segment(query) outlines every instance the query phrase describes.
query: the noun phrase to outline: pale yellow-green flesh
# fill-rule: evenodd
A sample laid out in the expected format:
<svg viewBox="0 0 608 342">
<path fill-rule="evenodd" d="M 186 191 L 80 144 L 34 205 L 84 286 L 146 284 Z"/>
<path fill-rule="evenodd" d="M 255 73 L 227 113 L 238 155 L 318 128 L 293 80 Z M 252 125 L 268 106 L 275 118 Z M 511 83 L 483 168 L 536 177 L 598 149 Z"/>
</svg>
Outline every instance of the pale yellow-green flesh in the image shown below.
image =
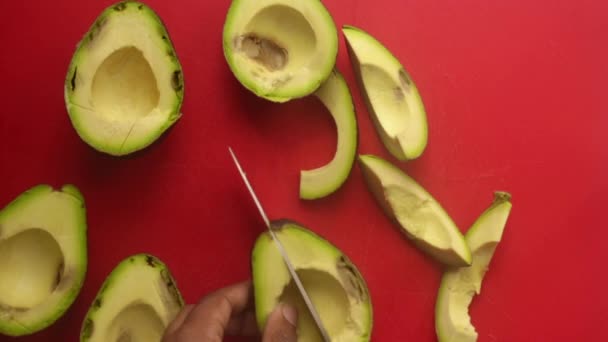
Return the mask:
<svg viewBox="0 0 608 342">
<path fill-rule="evenodd" d="M 92 85 L 92 101 L 99 115 L 108 120 L 134 120 L 149 113 L 158 103 L 160 95 L 156 81 L 150 65 L 137 48 L 131 46 L 122 48 L 114 52 L 100 65 L 95 74 Z"/>
<path fill-rule="evenodd" d="M 338 266 L 342 254 L 326 242 L 298 229 L 288 228 L 277 231 L 278 235 L 303 282 L 308 293 L 333 341 L 360 341 L 368 337 L 372 318 L 369 297 L 359 298 L 349 282 L 354 281 L 350 275 Z M 283 298 L 289 298 L 289 302 L 294 302 L 294 298 L 298 298 L 296 288 L 277 248 L 269 236 L 264 234 L 258 241 L 254 250 L 254 264 L 256 296 L 256 307 L 258 311 L 258 319 L 262 318 L 261 325 L 265 325 L 265 320 Z M 303 305 L 299 298 L 295 302 L 300 310 L 298 335 L 300 342 L 314 342 L 322 340 L 312 318 Z"/>
<path fill-rule="evenodd" d="M 410 238 L 421 242 L 428 253 L 443 263 L 464 265 L 469 263 L 471 258 L 470 252 L 460 231 L 449 216 L 437 201 L 420 185 L 416 181 L 392 164 L 378 157 L 362 155 L 360 159 L 366 172 L 370 172 L 372 177 L 368 176 L 369 184 L 373 189 L 375 196 L 382 198 L 388 204 L 386 208 Z"/>
<path fill-rule="evenodd" d="M 298 0 L 261 0 L 259 1 L 238 1 L 230 11 L 225 30 L 225 44 L 229 44 L 232 51 L 228 54 L 229 63 L 244 84 L 261 94 L 278 100 L 282 97 L 289 97 L 292 92 L 298 97 L 310 93 L 316 89 L 331 70 L 337 51 L 337 38 L 334 23 L 321 2 L 306 2 Z M 263 51 L 249 43 L 247 37 L 253 36 L 274 44 L 282 49 L 282 53 Z"/>
<path fill-rule="evenodd" d="M 132 304 L 122 310 L 113 320 L 109 327 L 109 329 L 104 341 L 139 341 L 143 342 L 148 341 L 161 341 L 166 325 L 152 306 L 140 303 L 138 304 Z"/>
<path fill-rule="evenodd" d="M 448 341 L 453 342 L 476 341 L 477 337 L 477 333 L 471 324 L 468 309 L 474 295 L 479 293 L 482 279 L 492 255 L 495 246 L 490 246 L 486 248 L 478 250 L 472 253 L 473 262 L 470 267 L 447 271 L 444 273 L 440 287 L 442 292 L 437 309 L 437 324 L 440 337 L 440 341 L 444 342 Z"/>
<path fill-rule="evenodd" d="M 92 41 L 88 41 L 79 48 L 74 57 L 77 69 L 74 92 L 67 99 L 72 119 L 80 134 L 86 137 L 89 142 L 116 153 L 141 145 L 144 140 L 157 136 L 169 122 L 179 115 L 174 113 L 179 101 L 172 86 L 172 77 L 177 65 L 167 53 L 167 45 L 162 41 L 158 23 L 151 17 L 141 14 L 135 6 L 127 5 L 127 9 L 107 15 L 101 28 Z"/>
<path fill-rule="evenodd" d="M 472 263 L 470 267 L 449 269 L 444 273 L 440 286 L 436 308 L 436 329 L 440 342 L 473 342 L 477 340 L 478 335 L 471 322 L 468 310 L 474 296 L 480 294 L 483 278 L 488 269 L 495 250 L 502 237 L 505 225 L 511 209 L 511 203 L 502 199 L 497 199 L 493 206 L 484 212 L 467 233 L 465 238 L 472 251 Z"/>
<path fill-rule="evenodd" d="M 92 335 L 87 341 L 104 341 L 159 342 L 167 326 L 175 317 L 181 308 L 163 281 L 158 267 L 149 267 L 143 260 L 136 259 L 131 267 L 129 259 L 120 265 L 108 278 L 109 284 L 98 297 L 101 301 L 101 307 L 87 317 L 93 321 Z"/>
<path fill-rule="evenodd" d="M 54 239 L 48 232 L 37 228 L 26 230 L 0 242 L 0 304 L 21 308 L 29 309 L 43 302 L 55 288 L 63 266 L 63 257 L 60 247 Z"/>
<path fill-rule="evenodd" d="M 302 171 L 300 182 L 300 198 L 311 199 L 325 196 L 337 190 L 346 180 L 352 168 L 356 153 L 357 141 L 357 124 L 351 95 L 344 79 L 338 72 L 334 71 L 327 80 L 315 93 L 317 97 L 325 106 L 333 117 L 337 132 L 337 144 L 334 156 L 330 162 L 323 166 L 315 169 Z"/>
<path fill-rule="evenodd" d="M 13 331 L 22 331 L 33 329 L 53 320 L 58 312 L 63 312 L 70 304 L 83 279 L 87 264 L 86 227 L 82 199 L 76 189 L 64 186 L 63 191 L 54 191 L 50 186 L 37 186 L 21 196 L 0 214 L 0 325 L 7 327 L 14 326 Z"/>
<path fill-rule="evenodd" d="M 347 323 L 345 319 L 349 313 L 350 304 L 346 293 L 337 279 L 322 271 L 307 269 L 301 269 L 297 272 L 306 290 L 311 296 L 317 310 L 322 313 L 321 317 L 330 335 L 335 336 L 344 329 Z M 297 308 L 297 312 L 301 314 L 298 323 L 298 336 L 301 341 L 321 341 L 322 337 L 316 326 L 313 317 L 309 312 L 303 299 L 298 290 L 293 280 L 285 287 L 280 297 L 281 302 L 292 304 Z"/>
<path fill-rule="evenodd" d="M 425 109 L 417 89 L 414 83 L 404 70 L 401 64 L 392 54 L 389 50 L 373 37 L 357 29 L 344 28 L 343 32 L 354 55 L 358 62 L 362 90 L 366 93 L 371 106 L 370 111 L 374 119 L 379 135 L 389 151 L 399 159 L 415 158 L 421 154 L 427 144 L 427 125 Z"/>
<path fill-rule="evenodd" d="M 413 238 L 426 241 L 438 249 L 443 250 L 451 248 L 453 238 L 450 233 L 452 223 L 443 215 L 438 214 L 439 209 L 435 201 L 424 194 L 408 191 L 409 189 L 403 186 L 395 185 L 390 185 L 385 187 L 385 195 L 387 200 L 393 209 L 395 216 L 400 224 Z"/>
</svg>

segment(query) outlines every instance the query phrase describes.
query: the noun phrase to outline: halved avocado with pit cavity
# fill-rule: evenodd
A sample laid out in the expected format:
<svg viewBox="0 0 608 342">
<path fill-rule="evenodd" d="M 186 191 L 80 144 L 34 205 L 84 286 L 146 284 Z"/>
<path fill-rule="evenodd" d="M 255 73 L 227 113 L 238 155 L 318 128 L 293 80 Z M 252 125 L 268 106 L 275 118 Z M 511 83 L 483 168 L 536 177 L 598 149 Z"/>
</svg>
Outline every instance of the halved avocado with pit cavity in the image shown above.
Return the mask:
<svg viewBox="0 0 608 342">
<path fill-rule="evenodd" d="M 80 342 L 128 341 L 133 342 L 160 342 L 167 327 L 177 315 L 182 308 L 184 303 L 175 281 L 166 265 L 156 257 L 148 254 L 136 254 L 121 261 L 112 271 L 102 285 L 82 324 Z"/>
<path fill-rule="evenodd" d="M 373 322 L 373 312 L 371 299 L 365 280 L 354 264 L 334 245 L 296 222 L 289 220 L 278 220 L 271 223 L 271 227 L 283 245 L 316 309 L 332 341 L 339 342 L 370 341 Z M 263 331 L 267 319 L 279 302 L 287 303 L 296 306 L 298 313 L 298 341 L 305 342 L 322 341 L 321 336 L 291 276 L 271 235 L 267 231 L 257 239 L 252 254 L 253 281 L 256 312 L 259 328 Z"/>
<path fill-rule="evenodd" d="M 428 127 L 425 108 L 417 87 L 408 73 L 399 61 L 383 44 L 366 32 L 352 26 L 344 26 L 343 29 L 349 54 L 358 85 L 377 132 L 387 150 L 396 158 L 400 160 L 411 160 L 419 157 L 426 148 L 428 136 Z"/>
<path fill-rule="evenodd" d="M 345 80 L 338 70 L 334 69 L 330 76 L 314 94 L 325 106 L 332 116 L 337 129 L 337 144 L 334 156 L 330 162 L 315 169 L 301 171 L 300 186 L 300 197 L 304 199 L 316 199 L 330 195 L 343 185 L 350 173 L 355 159 L 358 139 L 358 134 L 355 110 L 350 92 Z"/>
<path fill-rule="evenodd" d="M 58 191 L 47 185 L 38 185 L 21 194 L 0 212 L 0 334 L 15 336 L 28 335 L 47 328 L 63 315 L 69 309 L 81 290 L 87 269 L 87 225 L 84 198 L 76 187 L 67 184 Z"/>
<path fill-rule="evenodd" d="M 68 69 L 64 89 L 66 106 L 72 123 L 79 136 L 96 150 L 116 156 L 124 155 L 143 149 L 155 141 L 181 117 L 180 110 L 184 94 L 184 89 L 182 69 L 169 35 L 162 21 L 152 9 L 137 1 L 123 1 L 107 8 L 100 14 L 78 45 Z"/>
<path fill-rule="evenodd" d="M 335 64 L 338 50 L 337 30 L 331 16 L 321 1 L 281 0 L 233 0 L 228 11 L 223 30 L 223 44 L 224 54 L 229 67 L 240 83 L 258 96 L 276 102 L 284 102 L 294 98 L 304 97 L 314 92 L 330 74 Z"/>
</svg>

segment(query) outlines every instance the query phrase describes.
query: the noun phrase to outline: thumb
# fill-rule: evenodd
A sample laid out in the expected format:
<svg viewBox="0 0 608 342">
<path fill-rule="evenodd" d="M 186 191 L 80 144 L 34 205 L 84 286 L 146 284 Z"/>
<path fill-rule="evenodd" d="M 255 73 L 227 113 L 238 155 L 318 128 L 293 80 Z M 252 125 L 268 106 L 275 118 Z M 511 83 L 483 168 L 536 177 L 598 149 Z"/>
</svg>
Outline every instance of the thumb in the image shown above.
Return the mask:
<svg viewBox="0 0 608 342">
<path fill-rule="evenodd" d="M 296 329 L 298 317 L 297 310 L 292 306 L 281 302 L 275 309 L 268 318 L 266 326 L 264 330 L 263 338 L 263 342 L 297 342 L 297 336 Z"/>
</svg>

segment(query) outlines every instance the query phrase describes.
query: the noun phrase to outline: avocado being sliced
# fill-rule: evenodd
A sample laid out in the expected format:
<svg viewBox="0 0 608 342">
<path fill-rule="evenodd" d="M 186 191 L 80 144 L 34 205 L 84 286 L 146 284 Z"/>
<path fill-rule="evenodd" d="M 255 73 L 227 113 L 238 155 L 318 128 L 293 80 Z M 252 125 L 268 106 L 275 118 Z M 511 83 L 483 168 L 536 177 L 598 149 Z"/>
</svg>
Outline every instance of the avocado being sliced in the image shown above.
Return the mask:
<svg viewBox="0 0 608 342">
<path fill-rule="evenodd" d="M 347 48 L 359 88 L 376 129 L 386 149 L 396 158 L 403 161 L 418 158 L 426 148 L 428 136 L 428 126 L 424 104 L 415 83 L 399 61 L 383 44 L 366 32 L 353 26 L 343 26 L 343 34 L 345 35 Z"/>
<path fill-rule="evenodd" d="M 166 265 L 156 257 L 148 254 L 136 254 L 122 260 L 112 271 L 103 284 L 87 314 L 82 324 L 80 342 L 111 341 L 150 342 L 160 342 L 167 326 L 171 323 L 183 307 L 184 303 L 175 281 Z"/>
<path fill-rule="evenodd" d="M 83 196 L 74 185 L 64 185 L 59 191 L 47 185 L 38 185 L 24 192 L 5 207 L 0 213 L 0 334 L 19 336 L 32 334 L 48 327 L 65 314 L 71 306 L 81 290 L 87 269 L 87 228 L 85 202 Z"/>
<path fill-rule="evenodd" d="M 65 81 L 64 93 L 67 110 L 72 123 L 79 136 L 88 144 L 97 150 L 115 156 L 125 155 L 143 149 L 154 142 L 181 117 L 180 110 L 184 94 L 182 69 L 169 35 L 163 23 L 154 11 L 144 4 L 134 1 L 123 1 L 106 8 L 99 16 L 79 43 L 71 61 Z"/>
<path fill-rule="evenodd" d="M 511 195 L 505 192 L 495 192 L 494 201 L 480 216 L 466 234 L 465 239 L 472 252 L 472 262 L 470 267 L 460 268 L 452 268 L 444 272 L 439 288 L 435 311 L 435 327 L 439 342 L 473 342 L 477 340 L 478 334 L 471 323 L 468 308 L 475 294 L 480 294 L 482 281 L 488 269 L 496 248 L 502 238 L 503 232 L 512 208 Z"/>
<path fill-rule="evenodd" d="M 258 96 L 274 102 L 284 102 L 312 94 L 330 74 L 335 65 L 338 49 L 337 30 L 333 19 L 321 1 L 277 0 L 233 0 L 227 14 L 223 30 L 223 44 L 224 56 L 231 71 L 243 86 Z"/>
<path fill-rule="evenodd" d="M 338 248 L 305 227 L 291 220 L 279 220 L 271 222 L 271 227 L 283 245 L 291 261 L 333 342 L 369 341 L 373 322 L 373 313 L 371 299 L 365 281 L 356 267 Z M 252 266 L 256 314 L 259 327 L 262 331 L 269 316 L 280 301 L 296 306 L 298 313 L 298 341 L 305 342 L 322 341 L 321 335 L 300 294 L 270 234 L 266 232 L 257 239 L 252 254 Z"/>
<path fill-rule="evenodd" d="M 418 183 L 399 168 L 387 161 L 379 157 L 371 155 L 360 155 L 359 160 L 366 184 L 387 216 L 399 226 L 405 234 L 416 246 L 441 263 L 450 266 L 468 266 L 471 262 L 471 254 L 462 234 L 451 218 L 438 202 Z"/>
<path fill-rule="evenodd" d="M 335 69 L 321 87 L 315 92 L 315 96 L 325 105 L 333 117 L 337 130 L 337 147 L 333 158 L 327 165 L 311 170 L 301 171 L 300 188 L 300 197 L 304 199 L 316 199 L 327 196 L 341 187 L 348 177 L 352 168 L 355 158 L 358 138 L 357 133 L 357 125 L 355 111 L 350 91 L 342 75 Z"/>
</svg>

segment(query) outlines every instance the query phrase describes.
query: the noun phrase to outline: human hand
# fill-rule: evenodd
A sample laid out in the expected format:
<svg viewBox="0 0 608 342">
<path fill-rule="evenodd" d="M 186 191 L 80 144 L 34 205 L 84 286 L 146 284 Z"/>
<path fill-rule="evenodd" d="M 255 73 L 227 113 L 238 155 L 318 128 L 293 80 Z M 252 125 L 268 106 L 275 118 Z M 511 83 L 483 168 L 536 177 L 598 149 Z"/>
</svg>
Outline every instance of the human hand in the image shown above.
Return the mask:
<svg viewBox="0 0 608 342">
<path fill-rule="evenodd" d="M 204 297 L 195 305 L 186 305 L 166 329 L 162 342 L 222 342 L 225 335 L 242 336 L 255 336 L 260 335 L 256 321 L 253 299 L 251 281 L 247 281 L 223 288 Z M 262 342 L 296 342 L 297 313 L 294 307 L 284 304 L 279 304 L 269 317 L 263 331 Z"/>
</svg>

